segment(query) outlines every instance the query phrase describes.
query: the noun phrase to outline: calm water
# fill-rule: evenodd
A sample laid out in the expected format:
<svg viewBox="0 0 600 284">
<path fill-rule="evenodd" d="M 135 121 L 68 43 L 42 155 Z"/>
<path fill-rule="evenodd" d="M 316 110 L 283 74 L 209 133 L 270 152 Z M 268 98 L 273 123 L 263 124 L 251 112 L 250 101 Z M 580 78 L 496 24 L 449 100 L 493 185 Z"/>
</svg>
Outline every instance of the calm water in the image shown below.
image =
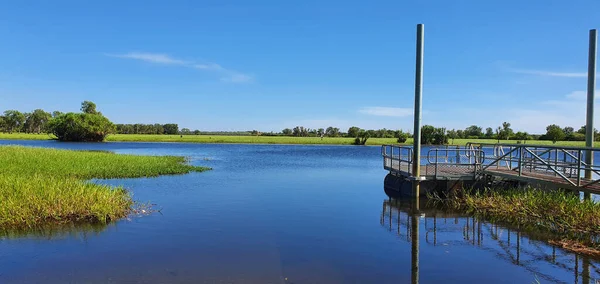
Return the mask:
<svg viewBox="0 0 600 284">
<path fill-rule="evenodd" d="M 135 200 L 153 202 L 161 212 L 117 222 L 107 226 L 98 226 L 20 235 L 0 236 L 0 283 L 349 283 L 408 283 L 417 277 L 420 283 L 531 283 L 538 280 L 542 283 L 593 283 L 600 275 L 600 265 L 597 261 L 556 249 L 521 232 L 459 215 L 446 214 L 422 208 L 418 213 L 410 204 L 388 198 L 383 189 L 384 172 L 378 147 L 251 145 L 204 145 L 198 144 L 134 143 L 73 144 L 48 141 L 0 141 L 0 144 L 18 144 L 43 147 L 108 150 L 118 153 L 153 155 L 180 155 L 189 157 L 193 164 L 214 167 L 213 171 L 155 178 L 100 180 L 95 182 L 124 186 L 133 192 Z"/>
</svg>

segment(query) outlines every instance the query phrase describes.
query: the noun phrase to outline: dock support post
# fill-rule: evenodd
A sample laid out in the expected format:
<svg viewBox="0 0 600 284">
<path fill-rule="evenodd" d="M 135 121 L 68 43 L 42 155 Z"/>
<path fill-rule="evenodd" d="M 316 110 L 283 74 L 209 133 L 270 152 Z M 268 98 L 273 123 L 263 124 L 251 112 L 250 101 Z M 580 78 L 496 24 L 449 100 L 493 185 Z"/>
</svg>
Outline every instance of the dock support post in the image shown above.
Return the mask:
<svg viewBox="0 0 600 284">
<path fill-rule="evenodd" d="M 595 84 L 596 68 L 597 32 L 596 28 L 589 31 L 589 46 L 588 69 L 587 99 L 586 131 L 586 147 L 594 147 L 594 125 L 593 127 L 594 111 Z M 591 180 L 592 178 L 593 152 L 594 151 L 588 150 L 585 158 L 587 166 L 585 172 L 585 176 L 586 180 Z M 591 197 L 590 193 L 584 193 L 584 199 L 590 199 Z"/>
<path fill-rule="evenodd" d="M 417 199 L 420 194 L 420 169 L 421 135 L 421 114 L 422 88 L 423 66 L 424 36 L 424 24 L 417 24 L 416 56 L 415 89 L 414 121 L 413 142 L 413 177 L 415 178 L 413 182 L 413 194 Z"/>
<path fill-rule="evenodd" d="M 414 207 L 411 211 L 411 283 L 415 284 L 419 284 L 419 250 L 420 245 L 419 226 L 420 219 L 419 216 L 419 211 L 418 207 Z M 414 204 L 418 204 L 418 200 L 417 202 Z"/>
</svg>

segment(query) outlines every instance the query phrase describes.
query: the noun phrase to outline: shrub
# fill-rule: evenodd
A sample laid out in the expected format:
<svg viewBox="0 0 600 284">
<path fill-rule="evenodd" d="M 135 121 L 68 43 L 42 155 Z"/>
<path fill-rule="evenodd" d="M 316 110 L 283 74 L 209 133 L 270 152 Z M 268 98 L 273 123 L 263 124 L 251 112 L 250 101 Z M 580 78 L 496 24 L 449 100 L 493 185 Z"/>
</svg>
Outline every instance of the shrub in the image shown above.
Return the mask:
<svg viewBox="0 0 600 284">
<path fill-rule="evenodd" d="M 79 113 L 65 113 L 67 114 L 62 114 L 50 120 L 48 125 L 51 132 L 53 134 L 61 141 L 103 142 L 107 134 L 114 133 L 116 129 L 113 123 L 101 114 Z"/>
</svg>

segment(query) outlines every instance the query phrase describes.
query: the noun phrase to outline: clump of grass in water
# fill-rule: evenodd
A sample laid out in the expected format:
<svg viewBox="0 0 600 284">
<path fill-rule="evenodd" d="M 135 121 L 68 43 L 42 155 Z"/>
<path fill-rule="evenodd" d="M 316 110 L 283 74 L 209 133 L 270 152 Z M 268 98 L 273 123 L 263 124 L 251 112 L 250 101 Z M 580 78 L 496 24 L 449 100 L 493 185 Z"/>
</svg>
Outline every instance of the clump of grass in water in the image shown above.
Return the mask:
<svg viewBox="0 0 600 284">
<path fill-rule="evenodd" d="M 29 228 L 50 223 L 90 222 L 104 223 L 124 217 L 132 211 L 133 202 L 128 192 L 124 188 L 101 185 L 83 181 L 94 178 L 126 178 L 155 176 L 169 174 L 181 174 L 193 171 L 204 171 L 210 169 L 185 164 L 185 158 L 169 156 L 150 156 L 118 155 L 114 153 L 75 151 L 15 146 L 1 146 L 0 151 L 0 200 L 0 229 L 19 228 Z"/>
<path fill-rule="evenodd" d="M 574 250 L 595 254 L 600 254 L 600 204 L 587 200 L 581 200 L 577 195 L 557 190 L 542 190 L 528 187 L 520 189 L 488 189 L 480 190 L 468 189 L 451 193 L 446 196 L 435 195 L 431 196 L 434 201 L 450 208 L 460 210 L 493 221 L 517 225 L 521 228 L 540 230 L 548 232 L 548 240 L 556 244 L 560 244 L 566 247 L 570 247 Z M 583 251 L 582 246 L 588 249 L 594 250 Z"/>
</svg>

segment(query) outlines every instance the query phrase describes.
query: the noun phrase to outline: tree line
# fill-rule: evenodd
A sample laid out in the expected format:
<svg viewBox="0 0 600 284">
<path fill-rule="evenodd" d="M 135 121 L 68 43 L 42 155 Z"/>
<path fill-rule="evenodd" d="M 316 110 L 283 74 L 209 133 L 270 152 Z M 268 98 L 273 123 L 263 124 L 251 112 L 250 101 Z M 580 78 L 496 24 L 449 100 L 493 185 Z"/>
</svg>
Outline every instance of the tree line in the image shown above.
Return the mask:
<svg viewBox="0 0 600 284">
<path fill-rule="evenodd" d="M 53 111 L 52 113 L 47 112 L 42 109 L 37 109 L 30 112 L 23 113 L 16 110 L 6 110 L 0 117 L 0 132 L 13 133 L 13 132 L 36 133 L 44 133 L 53 134 L 61 141 L 103 141 L 107 135 L 116 133 L 141 134 L 179 134 L 178 124 L 114 124 L 100 112 L 96 110 L 96 104 L 90 101 L 85 101 L 81 103 L 80 113 Z"/>
<path fill-rule="evenodd" d="M 179 129 L 178 124 L 171 123 L 167 124 L 160 124 L 116 124 L 116 133 L 121 134 L 171 134 L 171 135 L 180 133 Z M 189 129 L 185 128 L 181 132 L 187 132 L 183 134 L 189 134 Z"/>
<path fill-rule="evenodd" d="M 64 113 L 59 111 L 47 112 L 42 109 L 36 109 L 30 112 L 23 113 L 16 110 L 6 110 L 0 117 L 0 131 L 11 133 L 15 132 L 36 133 L 53 133 L 59 140 L 74 141 L 102 141 L 109 134 L 115 133 L 122 134 L 163 134 L 198 135 L 202 134 L 221 135 L 237 135 L 315 137 L 344 137 L 355 138 L 354 143 L 358 145 L 364 145 L 369 138 L 396 138 L 398 143 L 405 143 L 408 138 L 412 138 L 412 134 L 398 130 L 385 129 L 369 130 L 354 126 L 350 127 L 345 132 L 334 126 L 315 129 L 299 126 L 284 129 L 278 133 L 271 132 L 267 133 L 255 130 L 236 132 L 203 132 L 186 128 L 179 129 L 178 124 L 171 123 L 165 124 L 114 124 L 100 113 L 93 102 L 85 101 L 81 105 L 81 113 Z M 518 140 L 524 143 L 528 140 L 570 141 L 585 141 L 586 127 L 582 126 L 576 131 L 572 126 L 562 127 L 555 124 L 548 125 L 544 134 L 531 134 L 520 131 L 515 133 L 508 122 L 504 122 L 495 128 L 489 127 L 484 129 L 477 125 L 472 125 L 464 129 L 450 129 L 425 125 L 421 129 L 421 143 L 429 145 L 454 143 L 454 139 L 495 139 L 499 142 L 503 140 Z M 600 133 L 594 128 L 595 140 L 600 141 Z"/>
</svg>

